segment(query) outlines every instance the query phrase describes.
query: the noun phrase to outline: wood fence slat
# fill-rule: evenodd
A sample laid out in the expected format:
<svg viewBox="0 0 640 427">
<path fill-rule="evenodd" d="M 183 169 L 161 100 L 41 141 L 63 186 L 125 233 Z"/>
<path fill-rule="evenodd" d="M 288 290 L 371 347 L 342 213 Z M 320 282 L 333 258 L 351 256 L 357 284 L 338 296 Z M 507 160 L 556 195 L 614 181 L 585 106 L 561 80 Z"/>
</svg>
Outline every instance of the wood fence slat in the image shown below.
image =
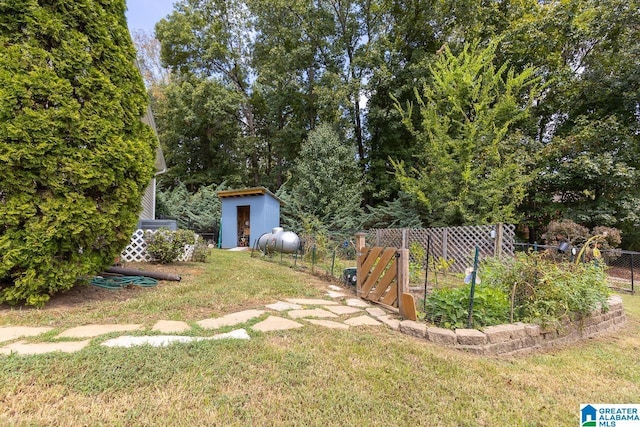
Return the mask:
<svg viewBox="0 0 640 427">
<path fill-rule="evenodd" d="M 397 278 L 397 260 L 398 259 L 394 258 L 389 268 L 384 275 L 376 287 L 371 294 L 369 299 L 373 301 L 379 301 L 381 297 L 387 289 L 393 280 Z"/>
<path fill-rule="evenodd" d="M 389 263 L 390 260 L 395 256 L 396 250 L 392 248 L 384 248 L 373 271 L 369 274 L 367 278 L 363 284 L 361 290 L 361 296 L 366 297 L 382 273 Z"/>
<path fill-rule="evenodd" d="M 383 247 L 372 247 L 369 251 L 362 265 L 362 271 L 368 276 L 371 269 L 373 265 L 380 255 L 384 249 Z"/>
<path fill-rule="evenodd" d="M 395 305 L 394 303 L 396 302 L 398 298 L 397 293 L 397 281 L 394 281 L 392 285 L 387 293 L 383 298 L 381 301 L 383 304 L 390 305 Z"/>
</svg>

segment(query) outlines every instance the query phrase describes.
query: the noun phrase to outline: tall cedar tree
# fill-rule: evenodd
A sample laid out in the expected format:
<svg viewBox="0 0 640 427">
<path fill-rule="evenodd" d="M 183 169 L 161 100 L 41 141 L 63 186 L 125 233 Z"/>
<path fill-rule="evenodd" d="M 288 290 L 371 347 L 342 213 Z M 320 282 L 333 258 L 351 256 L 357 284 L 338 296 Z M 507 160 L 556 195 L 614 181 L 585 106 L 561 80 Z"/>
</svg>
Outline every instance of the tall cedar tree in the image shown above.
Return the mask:
<svg viewBox="0 0 640 427">
<path fill-rule="evenodd" d="M 95 273 L 113 261 L 127 243 L 137 221 L 142 194 L 152 175 L 155 140 L 150 129 L 140 121 L 147 103 L 144 85 L 135 63 L 135 51 L 126 25 L 124 0 L 78 0 L 71 2 L 26 0 L 0 1 L 0 178 L 0 302 L 42 305 L 55 293 L 73 287 L 79 277 Z"/>
</svg>

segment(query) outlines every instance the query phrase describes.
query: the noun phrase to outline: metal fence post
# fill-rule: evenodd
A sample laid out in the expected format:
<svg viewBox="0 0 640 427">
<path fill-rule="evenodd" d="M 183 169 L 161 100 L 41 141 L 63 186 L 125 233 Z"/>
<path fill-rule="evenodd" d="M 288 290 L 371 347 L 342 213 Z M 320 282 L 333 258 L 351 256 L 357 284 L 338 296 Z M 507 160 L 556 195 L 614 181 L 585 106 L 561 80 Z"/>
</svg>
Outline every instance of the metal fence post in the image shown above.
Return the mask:
<svg viewBox="0 0 640 427">
<path fill-rule="evenodd" d="M 474 263 L 472 275 L 471 280 L 470 297 L 468 315 L 468 328 L 471 329 L 473 325 L 473 308 L 474 302 L 475 284 L 476 280 L 478 263 L 479 253 L 479 248 L 477 245 L 475 249 Z"/>
<path fill-rule="evenodd" d="M 631 293 L 633 294 L 635 293 L 634 286 L 634 260 L 633 253 L 630 254 L 631 274 Z"/>
<path fill-rule="evenodd" d="M 336 254 L 337 249 L 335 247 L 334 249 L 332 258 L 331 271 L 331 276 L 333 279 L 334 275 L 334 268 L 335 264 Z"/>
<path fill-rule="evenodd" d="M 312 266 L 311 270 L 313 274 L 315 271 L 316 252 L 316 245 L 314 244 L 312 248 Z"/>
</svg>

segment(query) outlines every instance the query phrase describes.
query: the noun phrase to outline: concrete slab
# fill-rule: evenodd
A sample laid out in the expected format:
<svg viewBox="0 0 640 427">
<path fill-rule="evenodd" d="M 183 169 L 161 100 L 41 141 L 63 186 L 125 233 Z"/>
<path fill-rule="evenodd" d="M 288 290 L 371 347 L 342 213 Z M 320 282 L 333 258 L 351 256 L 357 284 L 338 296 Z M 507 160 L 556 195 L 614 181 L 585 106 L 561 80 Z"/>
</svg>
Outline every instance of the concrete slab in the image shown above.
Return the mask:
<svg viewBox="0 0 640 427">
<path fill-rule="evenodd" d="M 245 329 L 238 329 L 228 333 L 220 334 L 210 337 L 196 337 L 169 335 L 147 336 L 123 336 L 108 340 L 100 345 L 108 347 L 115 347 L 128 348 L 136 346 L 148 345 L 155 347 L 165 347 L 177 343 L 188 343 L 197 341 L 208 340 L 237 339 L 248 340 L 250 337 Z"/>
<path fill-rule="evenodd" d="M 81 350 L 90 344 L 90 340 L 85 340 L 81 341 L 48 343 L 27 343 L 23 341 L 10 344 L 4 347 L 0 348 L 0 354 L 4 354 L 8 355 L 13 353 L 21 355 L 34 355 L 55 352 L 73 353 Z"/>
<path fill-rule="evenodd" d="M 289 317 L 296 319 L 303 318 L 308 318 L 312 317 L 319 318 L 337 318 L 337 315 L 328 311 L 318 308 L 316 309 L 296 310 L 290 311 L 287 313 Z"/>
<path fill-rule="evenodd" d="M 263 310 L 245 310 L 245 311 L 233 313 L 217 318 L 206 319 L 196 322 L 201 327 L 207 329 L 215 329 L 227 326 L 234 326 L 243 323 L 260 316 L 266 311 Z"/>
<path fill-rule="evenodd" d="M 349 329 L 350 326 L 343 323 L 328 320 L 312 319 L 304 319 L 308 322 L 312 324 L 322 326 L 331 329 Z"/>
<path fill-rule="evenodd" d="M 348 306 L 366 308 L 371 306 L 367 303 L 360 299 L 356 298 L 352 298 L 345 301 Z"/>
<path fill-rule="evenodd" d="M 286 301 L 294 304 L 307 305 L 334 305 L 339 304 L 336 302 L 331 300 L 319 299 L 305 299 L 295 298 L 293 299 L 287 299 Z"/>
<path fill-rule="evenodd" d="M 327 295 L 332 298 L 345 298 L 349 296 L 345 293 L 336 291 L 327 291 Z"/>
<path fill-rule="evenodd" d="M 363 311 L 359 308 L 346 306 L 342 305 L 337 305 L 339 306 L 327 306 L 323 307 L 323 308 L 332 312 L 339 315 L 347 315 L 356 313 L 360 313 Z"/>
<path fill-rule="evenodd" d="M 351 326 L 378 326 L 382 324 L 378 321 L 366 315 L 363 315 L 358 317 L 347 319 L 344 323 Z"/>
<path fill-rule="evenodd" d="M 0 327 L 0 342 L 10 341 L 19 338 L 27 337 L 31 337 L 36 336 L 48 332 L 54 328 L 48 327 L 38 327 L 16 326 L 9 326 L 7 327 Z"/>
<path fill-rule="evenodd" d="M 293 329 L 297 328 L 304 327 L 304 325 L 294 321 L 275 316 L 271 316 L 263 321 L 256 324 L 252 327 L 255 330 L 265 332 L 284 330 Z"/>
<path fill-rule="evenodd" d="M 388 315 L 388 313 L 382 309 L 378 307 L 369 307 L 371 308 L 366 308 L 367 313 L 372 316 L 377 318 L 380 317 Z"/>
<path fill-rule="evenodd" d="M 190 330 L 191 326 L 185 322 L 181 321 L 161 320 L 157 321 L 152 328 L 152 330 L 164 333 L 181 333 Z"/>
<path fill-rule="evenodd" d="M 279 301 L 273 304 L 266 305 L 266 308 L 280 312 L 291 310 L 297 310 L 302 309 L 302 305 L 285 302 Z"/>
<path fill-rule="evenodd" d="M 139 324 L 97 324 L 93 325 L 86 325 L 67 329 L 57 336 L 57 338 L 90 338 L 115 332 L 129 332 L 135 330 L 141 330 L 143 327 Z"/>
</svg>

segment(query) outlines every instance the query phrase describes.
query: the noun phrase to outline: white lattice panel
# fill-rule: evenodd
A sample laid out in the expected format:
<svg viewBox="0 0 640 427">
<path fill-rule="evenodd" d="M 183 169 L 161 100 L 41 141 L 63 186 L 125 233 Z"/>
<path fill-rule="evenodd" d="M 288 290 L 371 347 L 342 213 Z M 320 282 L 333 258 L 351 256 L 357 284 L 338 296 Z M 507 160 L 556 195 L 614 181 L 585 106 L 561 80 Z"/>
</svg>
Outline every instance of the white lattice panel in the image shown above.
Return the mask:
<svg viewBox="0 0 640 427">
<path fill-rule="evenodd" d="M 466 267 L 472 265 L 475 247 L 479 248 L 481 258 L 495 255 L 497 250 L 495 236 L 491 233 L 496 230 L 496 226 L 492 225 L 477 226 L 443 227 L 424 229 L 406 229 L 407 233 L 406 249 L 410 249 L 412 242 L 418 242 L 426 251 L 428 236 L 432 237 L 430 255 L 436 259 L 440 257 L 455 260 L 450 271 L 459 272 L 464 271 Z M 374 229 L 367 231 L 366 246 L 401 247 L 403 229 Z M 515 225 L 510 224 L 502 224 L 503 233 L 500 252 L 504 256 L 514 256 Z M 412 257 L 411 262 L 421 262 Z"/>
<path fill-rule="evenodd" d="M 145 232 L 153 233 L 157 230 L 148 230 L 136 229 L 132 235 L 130 244 L 121 252 L 121 259 L 125 262 L 148 262 L 153 261 L 152 256 L 146 252 L 147 245 L 144 239 Z M 183 254 L 178 257 L 178 261 L 183 262 L 191 261 L 194 250 L 196 245 L 185 245 Z M 196 243 L 200 237 L 196 236 Z"/>
<path fill-rule="evenodd" d="M 144 230 L 136 229 L 132 235 L 130 244 L 122 251 L 121 255 L 121 259 L 126 262 L 146 262 L 151 261 L 151 256 L 147 253 L 146 249 L 147 245 L 144 239 Z"/>
</svg>

